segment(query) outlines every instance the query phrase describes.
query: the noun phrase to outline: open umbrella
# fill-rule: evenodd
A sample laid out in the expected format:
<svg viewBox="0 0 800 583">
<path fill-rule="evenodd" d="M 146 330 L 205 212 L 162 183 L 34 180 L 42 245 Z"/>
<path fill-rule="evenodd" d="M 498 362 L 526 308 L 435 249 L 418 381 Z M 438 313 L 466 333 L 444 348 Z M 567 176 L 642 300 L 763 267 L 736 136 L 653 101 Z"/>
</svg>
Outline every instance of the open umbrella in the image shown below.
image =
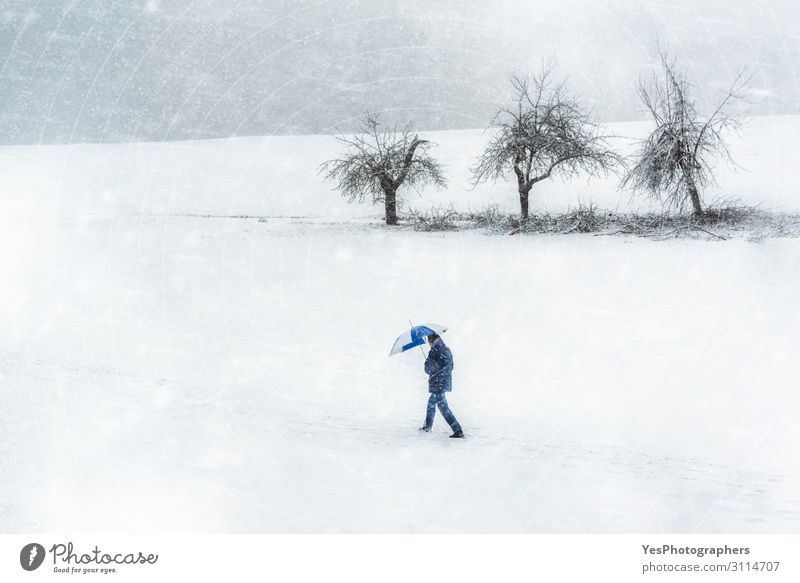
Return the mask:
<svg viewBox="0 0 800 583">
<path fill-rule="evenodd" d="M 445 332 L 447 328 L 441 325 L 428 323 L 423 325 L 414 326 L 409 330 L 400 335 L 396 340 L 390 352 L 389 356 L 403 352 L 420 345 L 424 344 L 427 336 L 434 333 L 441 334 Z"/>
</svg>

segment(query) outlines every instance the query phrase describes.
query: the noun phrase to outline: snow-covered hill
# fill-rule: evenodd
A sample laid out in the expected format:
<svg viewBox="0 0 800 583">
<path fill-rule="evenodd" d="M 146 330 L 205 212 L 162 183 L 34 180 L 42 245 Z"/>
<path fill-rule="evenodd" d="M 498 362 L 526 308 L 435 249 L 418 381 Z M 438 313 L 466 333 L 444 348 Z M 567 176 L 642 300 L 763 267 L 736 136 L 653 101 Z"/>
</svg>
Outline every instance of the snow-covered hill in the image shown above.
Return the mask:
<svg viewBox="0 0 800 583">
<path fill-rule="evenodd" d="M 317 176 L 319 164 L 342 153 L 342 146 L 331 136 L 290 136 L 178 142 L 0 148 L 0 176 L 6 213 L 15 211 L 57 217 L 109 214 L 186 214 L 331 217 L 382 216 L 382 208 L 365 205 L 350 205 Z M 717 198 L 735 198 L 770 209 L 793 211 L 800 209 L 795 177 L 796 154 L 800 149 L 800 116 L 754 117 L 740 135 L 729 138 L 732 155 L 742 169 L 734 170 L 723 164 L 717 170 L 719 185 L 706 194 L 709 203 Z M 480 209 L 495 202 L 509 212 L 518 212 L 518 199 L 513 181 L 471 186 L 470 169 L 489 137 L 480 130 L 422 133 L 439 145 L 432 151 L 444 164 L 450 187 L 443 191 L 406 192 L 407 207 L 422 208 L 453 205 L 459 209 Z M 644 202 L 630 200 L 630 193 L 618 191 L 619 178 L 593 179 L 582 177 L 568 182 L 553 180 L 534 187 L 531 211 L 559 210 L 590 200 L 603 207 L 624 209 L 646 206 Z M 611 124 L 609 131 L 621 137 L 615 141 L 622 151 L 630 151 L 636 140 L 647 134 L 648 123 Z"/>
<path fill-rule="evenodd" d="M 338 149 L 331 138 L 299 137 L 175 143 L 1 149 L 2 212 L 0 223 L 0 531 L 451 532 L 797 532 L 800 528 L 800 479 L 796 345 L 800 325 L 800 242 L 796 239 L 712 241 L 566 236 L 498 237 L 475 232 L 427 234 L 381 226 L 378 208 L 348 205 L 315 176 L 316 165 Z M 755 119 L 749 144 L 738 144 L 750 174 L 721 174 L 722 191 L 768 207 L 800 208 L 790 179 L 798 121 L 793 118 Z M 446 323 L 456 366 L 450 404 L 469 434 L 465 441 L 450 440 L 440 417 L 432 434 L 418 434 L 427 395 L 419 352 L 387 358 L 388 350 L 410 320 Z M 454 204 L 479 208 L 493 200 L 513 211 L 514 197 L 508 184 L 468 190 L 464 172 L 483 139 L 478 132 L 435 135 L 454 182 L 446 193 L 425 192 L 413 205 Z M 559 208 L 590 198 L 606 205 L 624 204 L 612 180 L 548 184 L 536 207 Z"/>
</svg>

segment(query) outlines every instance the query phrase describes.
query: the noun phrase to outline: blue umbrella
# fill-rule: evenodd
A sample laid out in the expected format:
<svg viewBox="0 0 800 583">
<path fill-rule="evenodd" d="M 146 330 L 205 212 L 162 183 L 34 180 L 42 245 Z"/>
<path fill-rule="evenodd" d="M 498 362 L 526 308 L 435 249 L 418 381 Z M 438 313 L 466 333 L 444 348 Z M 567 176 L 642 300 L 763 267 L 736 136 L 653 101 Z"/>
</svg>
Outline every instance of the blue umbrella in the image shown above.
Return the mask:
<svg viewBox="0 0 800 583">
<path fill-rule="evenodd" d="M 429 324 L 414 326 L 409 330 L 400 335 L 395 342 L 390 352 L 389 356 L 404 352 L 417 346 L 424 344 L 427 336 L 434 333 L 439 334 L 444 333 L 448 328 L 437 324 Z"/>
</svg>

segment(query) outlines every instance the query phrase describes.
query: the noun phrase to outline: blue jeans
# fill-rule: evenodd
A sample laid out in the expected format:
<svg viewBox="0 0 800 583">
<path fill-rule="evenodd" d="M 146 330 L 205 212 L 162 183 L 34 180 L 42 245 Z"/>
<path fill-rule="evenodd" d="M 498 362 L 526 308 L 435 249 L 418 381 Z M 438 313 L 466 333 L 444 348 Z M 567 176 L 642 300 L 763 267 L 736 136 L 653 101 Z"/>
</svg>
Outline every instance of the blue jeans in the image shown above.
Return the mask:
<svg viewBox="0 0 800 583">
<path fill-rule="evenodd" d="M 431 393 L 428 401 L 425 425 L 429 430 L 432 426 L 437 406 L 446 421 L 454 432 L 461 430 L 461 427 L 449 407 L 444 393 Z"/>
</svg>

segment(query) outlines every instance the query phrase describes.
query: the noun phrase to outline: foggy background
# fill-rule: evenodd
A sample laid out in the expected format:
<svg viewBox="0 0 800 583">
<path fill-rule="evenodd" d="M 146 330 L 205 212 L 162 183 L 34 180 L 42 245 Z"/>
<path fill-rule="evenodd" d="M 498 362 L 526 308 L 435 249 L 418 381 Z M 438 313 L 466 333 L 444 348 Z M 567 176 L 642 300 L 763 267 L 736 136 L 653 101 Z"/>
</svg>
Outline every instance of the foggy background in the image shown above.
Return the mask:
<svg viewBox="0 0 800 583">
<path fill-rule="evenodd" d="M 568 76 L 568 84 L 603 122 L 645 119 L 633 88 L 639 75 L 656 65 L 658 44 L 670 49 L 688 71 L 701 112 L 729 85 L 741 65 L 751 71 L 752 114 L 799 114 L 800 10 L 793 0 L 750 1 L 543 0 L 364 0 L 358 1 L 220 0 L 0 0 L 0 143 L 11 144 L 169 140 L 251 135 L 328 133 L 353 130 L 365 110 L 381 112 L 388 121 L 414 121 L 417 128 L 428 130 L 486 128 L 496 105 L 509 98 L 509 73 L 536 71 L 542 59 L 554 58 L 558 77 Z"/>
</svg>

